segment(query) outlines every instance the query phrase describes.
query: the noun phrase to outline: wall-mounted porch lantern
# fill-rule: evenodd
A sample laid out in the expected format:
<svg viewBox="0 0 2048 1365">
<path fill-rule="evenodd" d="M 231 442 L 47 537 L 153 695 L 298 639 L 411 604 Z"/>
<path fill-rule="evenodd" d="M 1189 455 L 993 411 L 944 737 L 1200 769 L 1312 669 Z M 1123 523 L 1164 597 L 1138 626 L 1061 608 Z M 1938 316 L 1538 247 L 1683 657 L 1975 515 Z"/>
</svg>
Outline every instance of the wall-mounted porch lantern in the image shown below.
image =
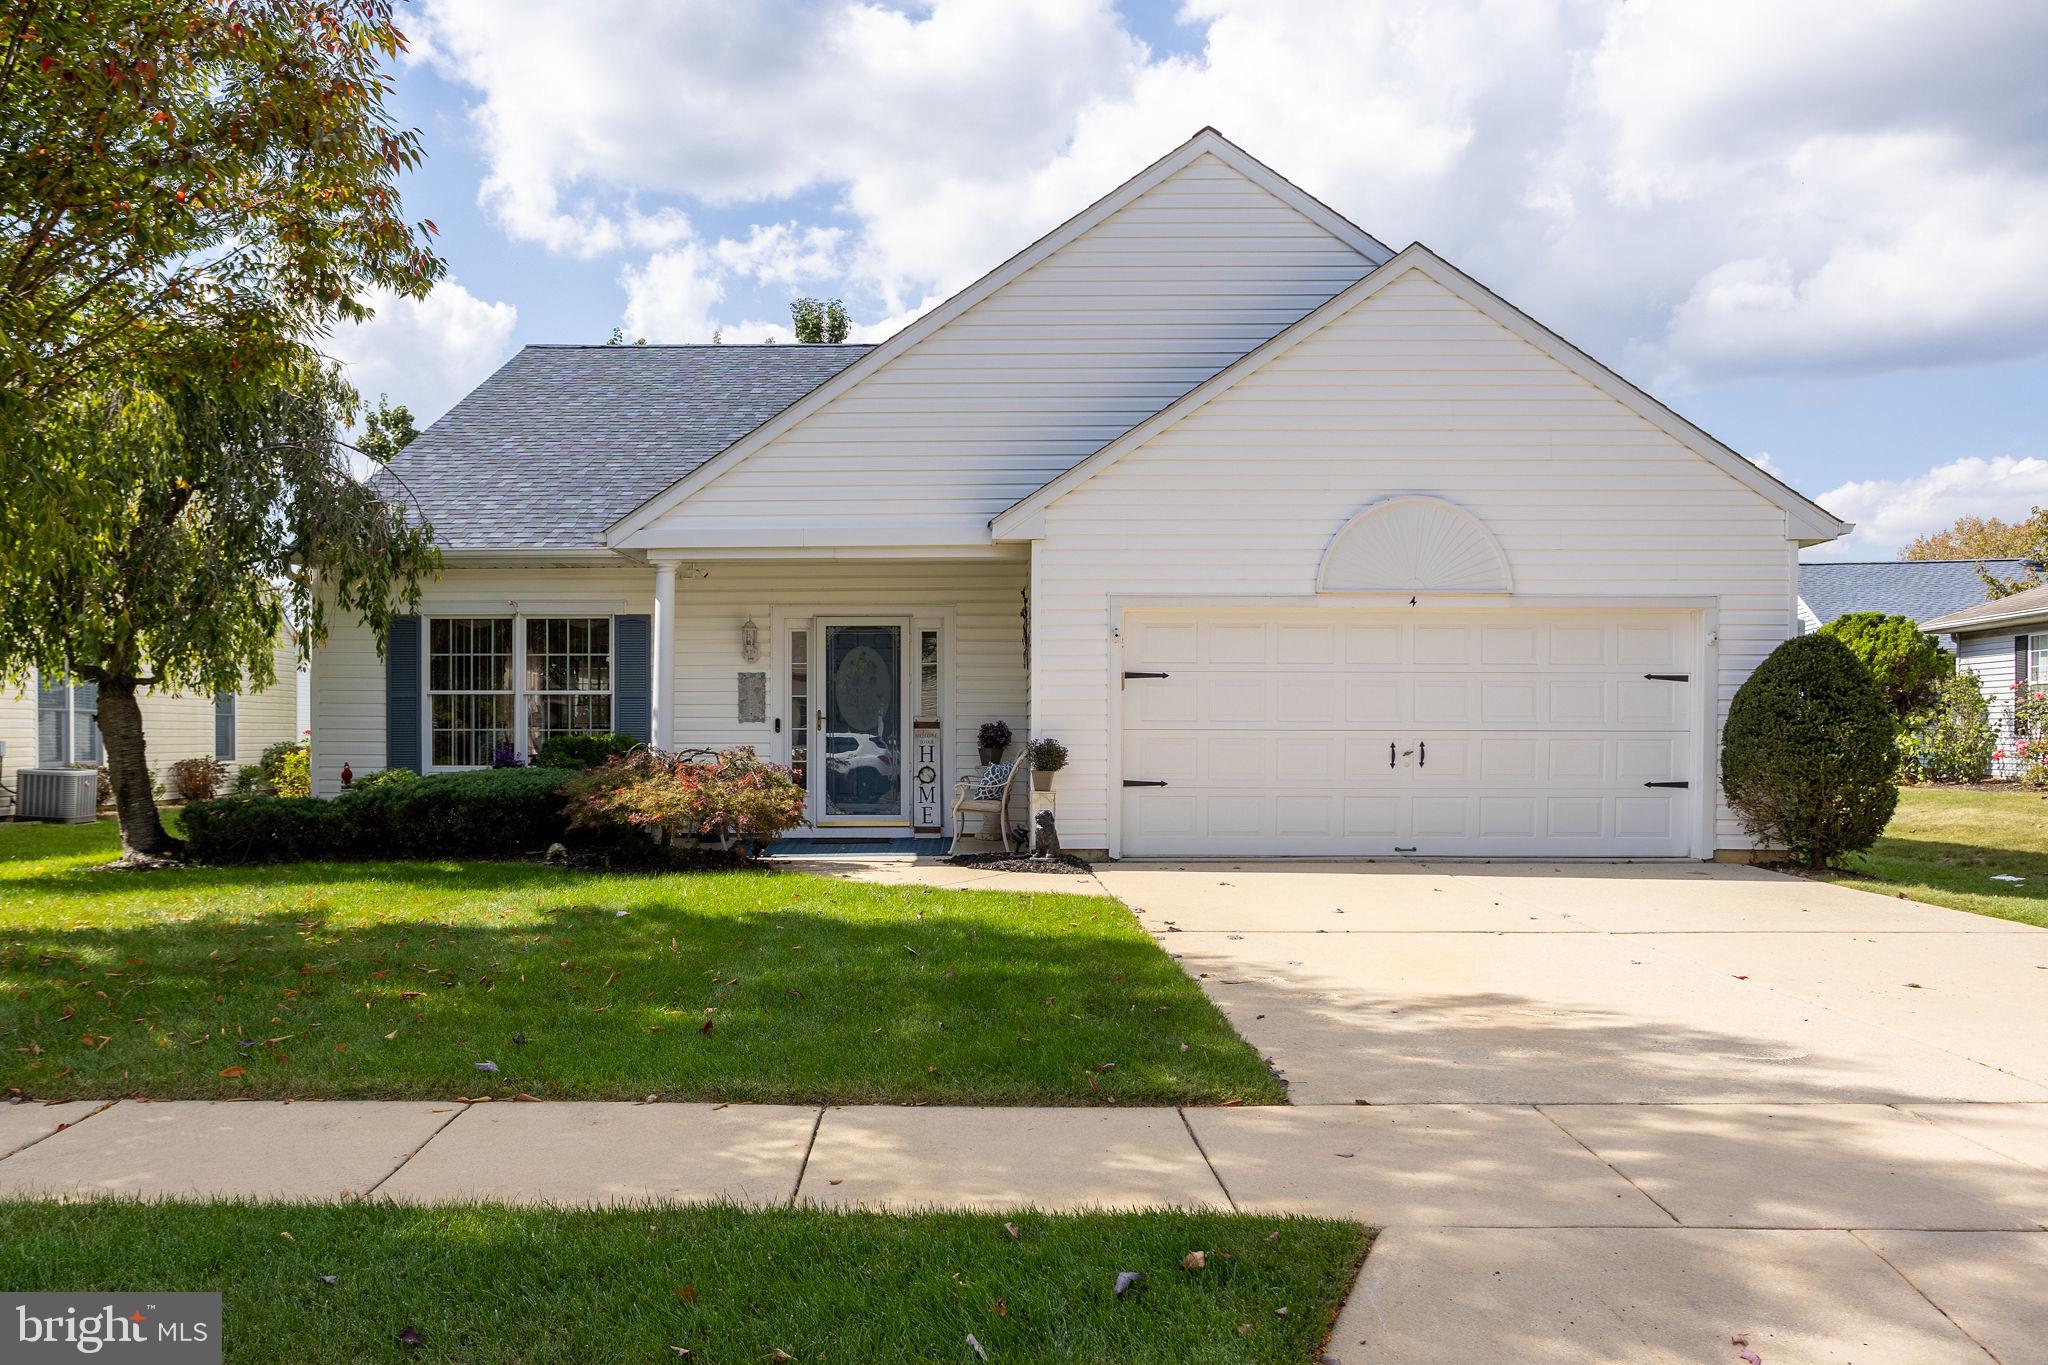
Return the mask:
<svg viewBox="0 0 2048 1365">
<path fill-rule="evenodd" d="M 740 629 L 741 654 L 744 661 L 750 663 L 756 662 L 759 654 L 759 630 L 751 616 L 745 620 Z"/>
</svg>

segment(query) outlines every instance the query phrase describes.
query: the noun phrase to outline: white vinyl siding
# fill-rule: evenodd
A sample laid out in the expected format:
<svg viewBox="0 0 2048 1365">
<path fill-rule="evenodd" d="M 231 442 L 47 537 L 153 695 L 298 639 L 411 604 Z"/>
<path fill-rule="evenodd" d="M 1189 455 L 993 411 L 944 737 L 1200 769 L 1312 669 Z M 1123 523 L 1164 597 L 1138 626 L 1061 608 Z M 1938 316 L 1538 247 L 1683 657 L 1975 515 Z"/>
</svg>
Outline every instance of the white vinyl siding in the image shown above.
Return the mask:
<svg viewBox="0 0 2048 1365">
<path fill-rule="evenodd" d="M 1255 596 L 1307 598 L 1329 539 L 1364 506 L 1399 492 L 1440 495 L 1477 516 L 1497 536 L 1513 567 L 1515 596 L 1709 599 L 1716 605 L 1718 714 L 1762 656 L 1793 631 L 1795 565 L 1783 511 L 1422 274 L 1412 271 L 1050 506 L 1035 558 L 1037 732 L 1067 741 L 1073 759 L 1059 780 L 1061 837 L 1072 848 L 1104 847 L 1108 834 L 1111 597 L 1212 598 Z M 1746 837 L 1726 809 L 1717 811 L 1717 846 L 1746 847 Z"/>
<path fill-rule="evenodd" d="M 714 481 L 656 523 L 661 542 L 685 547 L 788 542 L 798 515 L 805 544 L 985 543 L 986 521 L 1360 278 L 1371 266 L 1357 251 L 1212 155 L 1205 154 L 949 323 Z"/>
<path fill-rule="evenodd" d="M 1994 760 L 1993 773 L 1997 776 L 2016 776 L 2021 766 L 2012 731 L 2012 705 L 2015 695 L 2015 631 L 2010 630 L 1957 637 L 1956 642 L 1958 668 L 1975 676 L 1986 699 L 1990 719 L 1998 734 L 1998 752 L 2005 756 Z M 2038 686 L 2043 678 L 2040 655 L 2032 653 L 2031 642 L 2048 643 L 2048 633 L 2030 636 L 2029 683 Z"/>
</svg>

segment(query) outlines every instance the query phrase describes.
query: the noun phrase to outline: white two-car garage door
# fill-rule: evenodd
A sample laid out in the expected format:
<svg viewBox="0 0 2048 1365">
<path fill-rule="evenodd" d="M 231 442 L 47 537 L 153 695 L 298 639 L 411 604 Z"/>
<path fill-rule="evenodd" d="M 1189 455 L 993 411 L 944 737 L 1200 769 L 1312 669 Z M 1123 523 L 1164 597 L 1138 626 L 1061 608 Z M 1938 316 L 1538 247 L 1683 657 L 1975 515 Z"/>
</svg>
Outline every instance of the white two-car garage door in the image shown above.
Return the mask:
<svg viewBox="0 0 2048 1365">
<path fill-rule="evenodd" d="M 1677 856 L 1690 852 L 1697 782 L 1697 619 L 1688 612 L 1494 610 L 1454 615 L 1415 611 L 1132 611 L 1123 624 L 1121 751 L 1122 856 Z"/>
</svg>

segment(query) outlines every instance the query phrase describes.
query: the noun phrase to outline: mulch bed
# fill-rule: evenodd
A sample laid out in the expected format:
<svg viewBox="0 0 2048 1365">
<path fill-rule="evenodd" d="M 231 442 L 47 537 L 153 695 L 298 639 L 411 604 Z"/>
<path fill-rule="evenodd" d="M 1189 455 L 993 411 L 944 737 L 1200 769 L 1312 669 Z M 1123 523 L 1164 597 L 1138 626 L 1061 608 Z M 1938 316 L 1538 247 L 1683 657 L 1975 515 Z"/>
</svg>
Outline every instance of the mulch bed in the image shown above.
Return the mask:
<svg viewBox="0 0 2048 1365">
<path fill-rule="evenodd" d="M 1012 853 L 975 853 L 955 855 L 945 860 L 952 865 L 982 868 L 998 871 L 1066 875 L 1088 875 L 1093 871 L 1089 863 L 1075 855 L 1065 854 L 1043 857 Z"/>
</svg>

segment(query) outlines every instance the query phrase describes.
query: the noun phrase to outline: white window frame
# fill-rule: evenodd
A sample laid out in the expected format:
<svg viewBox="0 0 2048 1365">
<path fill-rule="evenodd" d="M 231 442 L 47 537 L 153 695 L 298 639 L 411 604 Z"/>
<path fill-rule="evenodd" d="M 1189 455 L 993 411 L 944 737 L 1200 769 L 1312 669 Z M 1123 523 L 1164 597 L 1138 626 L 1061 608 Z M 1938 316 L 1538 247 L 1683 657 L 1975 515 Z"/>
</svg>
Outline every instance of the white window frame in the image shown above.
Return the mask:
<svg viewBox="0 0 2048 1365">
<path fill-rule="evenodd" d="M 2041 683 L 2048 680 L 2048 633 L 2015 632 L 2027 639 L 2028 676 L 2026 685 L 2030 688 L 2038 687 Z"/>
<path fill-rule="evenodd" d="M 432 685 L 433 629 L 437 622 L 470 621 L 505 621 L 510 623 L 511 660 L 509 693 L 513 702 L 511 733 L 513 741 L 523 754 L 524 747 L 519 738 L 519 694 L 523 673 L 521 617 L 499 613 L 453 612 L 425 619 L 420 657 L 421 707 L 421 755 L 423 772 L 476 771 L 490 764 L 438 764 L 434 762 L 434 701 L 437 696 L 505 696 L 508 692 L 495 689 L 437 689 Z"/>
<path fill-rule="evenodd" d="M 512 664 L 511 681 L 512 712 L 511 739 L 522 760 L 530 762 L 533 755 L 527 709 L 530 698 L 548 690 L 526 688 L 526 624 L 532 620 L 604 619 L 608 622 L 614 733 L 617 725 L 618 641 L 615 613 L 599 610 L 557 610 L 541 612 L 521 613 L 451 611 L 423 618 L 423 635 L 420 662 L 422 772 L 478 771 L 489 764 L 451 765 L 433 763 L 433 702 L 435 695 L 506 695 L 498 690 L 459 692 L 432 688 L 432 634 L 435 621 L 474 620 L 510 621 L 511 625 Z"/>
</svg>

